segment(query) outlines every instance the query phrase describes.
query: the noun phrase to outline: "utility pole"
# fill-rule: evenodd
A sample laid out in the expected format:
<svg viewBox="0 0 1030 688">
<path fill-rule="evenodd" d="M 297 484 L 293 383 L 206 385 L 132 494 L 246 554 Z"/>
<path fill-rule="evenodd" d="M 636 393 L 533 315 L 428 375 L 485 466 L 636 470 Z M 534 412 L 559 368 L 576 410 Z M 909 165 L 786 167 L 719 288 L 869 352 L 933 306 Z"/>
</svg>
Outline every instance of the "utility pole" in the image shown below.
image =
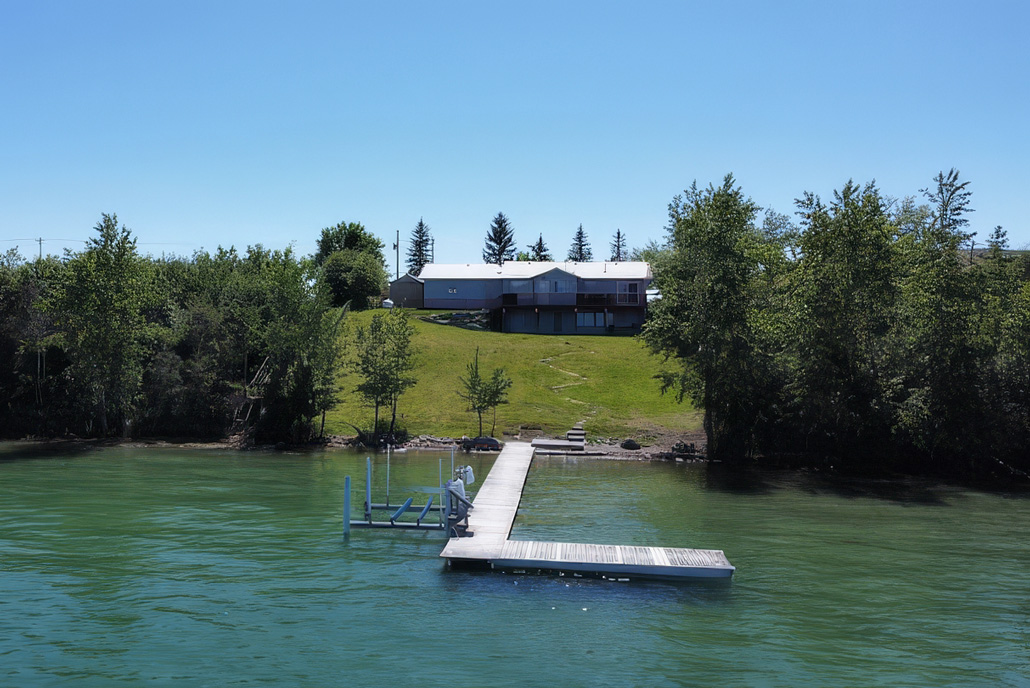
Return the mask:
<svg viewBox="0 0 1030 688">
<path fill-rule="evenodd" d="M 42 409 L 42 377 L 45 372 L 43 354 L 39 340 L 36 341 L 37 355 L 37 372 L 35 390 L 36 401 L 38 406 Z M 40 278 L 40 274 L 42 255 L 42 249 L 43 237 L 38 237 L 37 241 L 39 245 L 39 249 L 38 260 L 36 266 L 36 275 L 38 281 Z"/>
<path fill-rule="evenodd" d="M 395 266 L 395 279 L 399 279 L 399 228 L 396 231 L 396 240 L 393 247 L 396 251 Z"/>
</svg>

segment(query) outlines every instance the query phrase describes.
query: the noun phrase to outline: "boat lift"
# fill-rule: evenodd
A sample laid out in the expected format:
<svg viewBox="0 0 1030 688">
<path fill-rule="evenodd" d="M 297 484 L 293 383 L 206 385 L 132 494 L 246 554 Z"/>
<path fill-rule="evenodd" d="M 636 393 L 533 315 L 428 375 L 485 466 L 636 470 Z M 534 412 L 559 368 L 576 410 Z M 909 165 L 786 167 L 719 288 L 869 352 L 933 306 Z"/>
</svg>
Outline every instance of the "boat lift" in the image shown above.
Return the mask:
<svg viewBox="0 0 1030 688">
<path fill-rule="evenodd" d="M 414 504 L 416 497 L 409 497 L 401 504 L 390 504 L 390 454 L 388 448 L 386 468 L 386 493 L 384 502 L 378 503 L 372 501 L 372 457 L 366 457 L 366 475 L 363 519 L 351 519 L 351 476 L 345 476 L 343 521 L 344 527 L 344 537 L 349 537 L 350 528 L 393 528 L 431 530 L 444 530 L 452 526 L 453 514 L 459 505 L 458 498 L 450 489 L 454 481 L 449 480 L 445 483 L 443 479 L 443 458 L 439 464 L 439 487 L 409 487 L 409 491 L 430 495 L 423 506 Z M 464 484 L 472 484 L 475 480 L 471 466 L 459 466 L 458 470 Z M 417 513 L 415 520 L 401 520 L 407 513 Z M 454 464 L 454 453 L 452 449 L 451 458 L 451 475 L 455 475 Z M 387 520 L 377 519 L 377 512 L 388 514 Z"/>
</svg>

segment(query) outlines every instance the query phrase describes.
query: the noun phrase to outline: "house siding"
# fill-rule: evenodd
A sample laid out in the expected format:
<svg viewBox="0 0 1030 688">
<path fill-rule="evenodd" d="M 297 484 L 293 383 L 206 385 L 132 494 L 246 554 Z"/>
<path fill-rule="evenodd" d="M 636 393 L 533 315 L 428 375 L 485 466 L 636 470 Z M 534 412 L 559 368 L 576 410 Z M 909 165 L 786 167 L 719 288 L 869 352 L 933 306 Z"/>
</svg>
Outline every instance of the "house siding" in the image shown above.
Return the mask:
<svg viewBox="0 0 1030 688">
<path fill-rule="evenodd" d="M 408 274 L 390 283 L 390 298 L 396 306 L 404 308 L 424 308 L 423 286 L 422 282 Z"/>
<path fill-rule="evenodd" d="M 649 266 L 643 263 L 623 264 L 539 264 L 541 272 L 533 273 L 534 265 L 522 264 L 501 267 L 478 265 L 435 266 L 422 274 L 425 309 L 486 309 L 492 312 L 492 326 L 502 331 L 527 333 L 598 334 L 613 331 L 638 331 L 646 318 L 646 290 L 651 281 Z M 573 271 L 580 271 L 590 278 L 578 277 Z"/>
</svg>

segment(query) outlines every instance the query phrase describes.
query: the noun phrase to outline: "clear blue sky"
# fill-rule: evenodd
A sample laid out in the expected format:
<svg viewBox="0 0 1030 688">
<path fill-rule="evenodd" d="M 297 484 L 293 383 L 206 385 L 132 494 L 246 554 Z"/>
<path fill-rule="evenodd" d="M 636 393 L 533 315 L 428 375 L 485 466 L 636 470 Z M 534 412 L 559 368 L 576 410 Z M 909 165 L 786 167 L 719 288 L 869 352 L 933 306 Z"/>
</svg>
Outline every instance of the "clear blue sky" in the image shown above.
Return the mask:
<svg viewBox="0 0 1030 688">
<path fill-rule="evenodd" d="M 397 229 L 404 241 L 421 216 L 434 231 L 438 262 L 478 262 L 489 221 L 499 210 L 510 216 L 520 249 L 542 234 L 551 251 L 562 258 L 581 222 L 598 257 L 606 257 L 611 236 L 620 227 L 633 247 L 663 236 L 668 202 L 695 179 L 704 186 L 731 172 L 756 203 L 788 214 L 806 189 L 827 198 L 848 179 L 877 182 L 887 195 L 916 195 L 938 171 L 958 167 L 973 191 L 972 227 L 983 238 L 1000 223 L 1016 248 L 1030 244 L 1030 46 L 1030 4 L 1023 2 L 456 3 L 96 1 L 0 0 L 0 251 L 18 244 L 23 255 L 35 255 L 37 244 L 9 239 L 44 237 L 44 252 L 57 253 L 89 237 L 102 212 L 114 212 L 135 234 L 144 252 L 191 254 L 195 249 L 259 243 L 311 254 L 320 229 L 342 220 L 361 222 L 390 245 Z"/>
</svg>

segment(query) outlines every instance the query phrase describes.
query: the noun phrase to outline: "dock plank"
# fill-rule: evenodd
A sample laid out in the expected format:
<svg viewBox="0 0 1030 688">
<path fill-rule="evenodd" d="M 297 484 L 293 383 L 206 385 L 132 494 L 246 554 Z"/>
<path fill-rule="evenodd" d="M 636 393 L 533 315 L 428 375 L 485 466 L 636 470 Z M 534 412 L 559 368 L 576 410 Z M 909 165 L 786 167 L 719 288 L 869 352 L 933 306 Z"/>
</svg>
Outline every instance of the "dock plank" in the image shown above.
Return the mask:
<svg viewBox="0 0 1030 688">
<path fill-rule="evenodd" d="M 735 569 L 720 550 L 532 541 L 509 539 L 533 457 L 533 448 L 529 443 L 508 442 L 473 499 L 473 508 L 469 513 L 469 530 L 473 532 L 473 537 L 450 538 L 440 556 L 450 561 L 485 561 L 495 568 L 530 568 L 644 577 L 681 578 L 729 578 Z"/>
</svg>

